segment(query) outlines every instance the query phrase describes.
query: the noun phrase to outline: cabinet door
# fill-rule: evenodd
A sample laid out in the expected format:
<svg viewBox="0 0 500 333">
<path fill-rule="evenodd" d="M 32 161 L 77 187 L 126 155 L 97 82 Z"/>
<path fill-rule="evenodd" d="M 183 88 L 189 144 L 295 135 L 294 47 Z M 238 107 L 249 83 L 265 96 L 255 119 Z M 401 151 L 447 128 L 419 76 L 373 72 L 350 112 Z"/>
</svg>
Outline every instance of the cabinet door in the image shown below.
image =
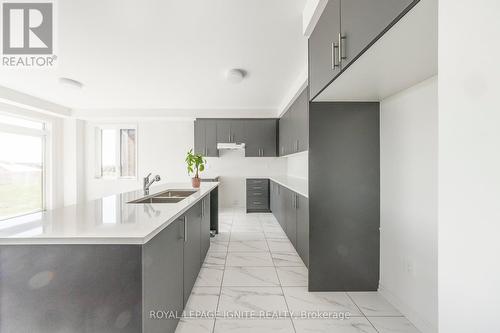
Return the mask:
<svg viewBox="0 0 500 333">
<path fill-rule="evenodd" d="M 382 33 L 398 18 L 414 0 L 342 0 L 341 7 L 341 18 L 342 20 L 341 31 L 344 38 L 342 45 L 342 56 L 346 58 L 342 60 L 342 69 L 350 63 Z"/>
<path fill-rule="evenodd" d="M 202 216 L 201 229 L 200 242 L 201 252 L 200 261 L 202 265 L 205 259 L 205 258 L 210 246 L 210 195 L 206 195 L 201 201 L 202 207 Z"/>
<path fill-rule="evenodd" d="M 216 128 L 217 136 L 217 142 L 220 143 L 227 143 L 231 142 L 232 137 L 231 136 L 231 120 L 229 119 L 218 119 L 217 122 L 217 130 Z"/>
<path fill-rule="evenodd" d="M 289 109 L 281 118 L 279 122 L 280 130 L 279 141 L 280 151 L 279 153 L 281 157 L 285 155 L 290 154 L 291 142 L 291 136 L 292 132 L 291 128 L 292 124 L 291 119 L 291 110 Z"/>
<path fill-rule="evenodd" d="M 205 155 L 205 120 L 201 119 L 196 119 L 194 122 L 194 152 L 197 154 L 201 154 Z"/>
<path fill-rule="evenodd" d="M 293 192 L 287 189 L 287 200 L 285 217 L 286 223 L 286 233 L 291 243 L 296 247 L 297 239 L 297 226 L 296 207 L 295 209 L 296 203 L 296 194 Z"/>
<path fill-rule="evenodd" d="M 200 255 L 201 251 L 200 243 L 201 237 L 201 202 L 199 202 L 190 209 L 184 215 L 184 261 L 184 304 L 186 304 L 199 272 L 201 265 Z"/>
<path fill-rule="evenodd" d="M 212 119 L 208 119 L 204 121 L 205 127 L 205 156 L 210 157 L 217 157 L 219 156 L 217 148 L 217 121 Z"/>
<path fill-rule="evenodd" d="M 276 185 L 277 184 L 272 181 L 270 181 L 270 203 L 271 211 L 274 216 L 276 216 L 276 191 L 275 189 Z"/>
<path fill-rule="evenodd" d="M 261 156 L 266 157 L 272 157 L 277 156 L 276 151 L 276 119 L 267 119 L 259 121 L 261 125 L 258 132 L 261 139 Z"/>
<path fill-rule="evenodd" d="M 260 150 L 259 127 L 260 124 L 258 119 L 249 119 L 245 121 L 245 136 L 243 141 L 245 142 L 245 157 L 260 157 Z"/>
<path fill-rule="evenodd" d="M 329 0 L 318 22 L 309 39 L 309 72 L 310 96 L 312 98 L 332 80 L 340 71 L 340 65 L 338 65 L 338 36 L 340 32 L 340 0 Z M 379 2 L 377 1 L 370 0 L 374 2 Z"/>
<path fill-rule="evenodd" d="M 246 134 L 245 127 L 245 125 L 247 121 L 246 119 L 234 119 L 232 120 L 231 121 L 231 142 L 236 143 L 240 143 L 244 142 Z"/>
<path fill-rule="evenodd" d="M 308 104 L 309 104 L 307 87 L 296 100 L 293 104 L 292 113 L 291 112 L 292 122 L 292 131 L 293 135 L 292 144 L 292 151 L 295 152 L 305 151 L 308 150 L 308 129 L 309 125 L 308 118 Z"/>
<path fill-rule="evenodd" d="M 279 119 L 279 127 L 278 146 L 278 155 L 280 156 L 284 156 L 285 154 L 285 145 L 286 125 L 286 121 L 285 117 L 286 113 Z"/>
<path fill-rule="evenodd" d="M 183 221 L 178 219 L 172 223 L 144 245 L 142 249 L 143 253 L 143 258 L 146 258 L 148 264 L 143 265 L 143 300 L 143 308 L 148 310 L 165 309 L 176 311 L 180 314 L 184 308 L 183 293 Z M 143 328 L 145 332 L 157 333 L 164 332 L 174 332 L 178 323 L 178 319 L 174 318 L 166 320 L 150 320 L 149 315 L 149 311 L 143 311 Z"/>
<path fill-rule="evenodd" d="M 297 207 L 297 239 L 296 250 L 306 266 L 309 267 L 309 208 L 308 199 L 298 194 Z"/>
<path fill-rule="evenodd" d="M 279 216 L 280 214 L 279 222 L 283 230 L 286 232 L 286 211 L 287 205 L 289 202 L 288 198 L 287 200 L 287 195 L 286 188 L 280 185 L 279 188 Z"/>
</svg>

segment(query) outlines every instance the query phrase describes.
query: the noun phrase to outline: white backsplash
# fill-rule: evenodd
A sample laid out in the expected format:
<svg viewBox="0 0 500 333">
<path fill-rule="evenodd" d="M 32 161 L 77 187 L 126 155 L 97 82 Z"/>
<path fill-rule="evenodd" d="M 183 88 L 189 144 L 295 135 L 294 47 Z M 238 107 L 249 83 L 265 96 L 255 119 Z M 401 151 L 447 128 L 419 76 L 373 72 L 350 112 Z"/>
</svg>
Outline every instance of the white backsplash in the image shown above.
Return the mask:
<svg viewBox="0 0 500 333">
<path fill-rule="evenodd" d="M 245 150 L 220 150 L 218 158 L 207 158 L 207 165 L 202 177 L 220 176 L 221 185 L 219 191 L 219 201 L 220 207 L 245 207 L 246 201 L 246 178 L 259 177 L 268 177 L 272 175 L 282 175 L 286 173 L 287 167 L 287 162 L 285 158 L 271 157 L 245 157 Z"/>
</svg>

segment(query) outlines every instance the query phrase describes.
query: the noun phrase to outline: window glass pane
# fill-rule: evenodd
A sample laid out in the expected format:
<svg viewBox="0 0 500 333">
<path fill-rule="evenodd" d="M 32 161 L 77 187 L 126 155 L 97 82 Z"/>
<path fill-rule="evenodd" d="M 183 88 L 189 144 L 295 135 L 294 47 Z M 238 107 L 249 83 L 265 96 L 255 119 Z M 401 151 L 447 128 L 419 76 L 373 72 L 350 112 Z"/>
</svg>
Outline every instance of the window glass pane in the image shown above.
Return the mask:
<svg viewBox="0 0 500 333">
<path fill-rule="evenodd" d="M 102 147 L 101 152 L 101 168 L 102 172 L 101 173 L 103 177 L 114 177 L 118 175 L 117 163 L 118 159 L 117 158 L 117 133 L 115 129 L 103 129 L 101 143 Z"/>
<path fill-rule="evenodd" d="M 40 130 L 44 129 L 44 123 L 35 121 L 27 120 L 23 118 L 14 117 L 0 114 L 0 123 L 28 128 L 35 129 L 40 129 Z"/>
<path fill-rule="evenodd" d="M 43 210 L 43 137 L 38 137 L 0 132 L 0 220 L 16 216 Z"/>
<path fill-rule="evenodd" d="M 136 137 L 136 133 L 135 129 L 121 129 L 120 141 L 121 159 L 121 177 L 134 177 L 136 174 L 136 168 L 135 163 L 136 159 L 135 152 Z"/>
</svg>

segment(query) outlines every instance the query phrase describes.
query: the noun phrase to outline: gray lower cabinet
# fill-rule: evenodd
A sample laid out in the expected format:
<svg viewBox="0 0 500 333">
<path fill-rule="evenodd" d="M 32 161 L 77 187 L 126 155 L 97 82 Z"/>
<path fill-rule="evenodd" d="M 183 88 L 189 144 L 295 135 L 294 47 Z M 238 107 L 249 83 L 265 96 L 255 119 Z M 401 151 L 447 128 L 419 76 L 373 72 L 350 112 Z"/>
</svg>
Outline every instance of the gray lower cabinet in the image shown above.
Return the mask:
<svg viewBox="0 0 500 333">
<path fill-rule="evenodd" d="M 200 249 L 201 253 L 200 258 L 201 263 L 203 263 L 210 246 L 210 240 L 211 218 L 211 195 L 206 195 L 201 201 L 201 222 Z"/>
<path fill-rule="evenodd" d="M 302 259 L 307 268 L 309 265 L 309 202 L 307 198 L 297 194 L 296 208 L 297 214 L 297 238 L 296 249 L 299 255 Z"/>
<path fill-rule="evenodd" d="M 309 206 L 308 199 L 271 180 L 271 211 L 280 224 L 306 266 L 309 267 Z"/>
<path fill-rule="evenodd" d="M 247 194 L 246 203 L 247 207 L 246 209 L 248 213 L 255 212 L 270 212 L 269 183 L 269 179 L 259 179 L 246 179 L 246 196 Z"/>
<path fill-rule="evenodd" d="M 297 216 L 295 207 L 296 203 L 296 193 L 286 188 L 283 188 L 284 195 L 285 199 L 285 223 L 286 227 L 285 231 L 288 238 L 290 240 L 294 247 L 296 247 L 297 241 Z"/>
<path fill-rule="evenodd" d="M 184 309 L 183 286 L 183 254 L 184 250 L 183 233 L 184 224 L 183 220 L 179 219 L 171 224 L 143 246 L 143 258 L 146 260 L 142 267 L 142 274 L 143 284 L 148 287 L 143 289 L 143 332 L 153 333 L 174 332 L 178 322 L 178 318 L 174 318 L 166 320 L 155 320 L 149 317 L 150 311 L 174 311 L 180 315 Z"/>
<path fill-rule="evenodd" d="M 195 282 L 201 267 L 201 235 L 202 207 L 201 201 L 200 201 L 186 212 L 182 218 L 184 226 L 184 270 L 183 268 L 184 276 L 184 304 L 186 304 Z"/>
<path fill-rule="evenodd" d="M 279 211 L 279 217 L 280 219 L 278 220 L 282 228 L 285 232 L 286 233 L 287 224 L 286 223 L 286 212 L 289 205 L 289 199 L 287 194 L 287 190 L 288 189 L 283 186 L 279 185 L 279 197 L 278 195 L 279 203 L 278 209 Z"/>
<path fill-rule="evenodd" d="M 194 123 L 194 152 L 197 154 L 201 154 L 207 157 L 217 157 L 219 156 L 217 148 L 217 121 L 210 119 L 197 119 Z"/>
<path fill-rule="evenodd" d="M 420 0 L 329 0 L 309 39 L 309 75 L 310 99 L 313 100 L 323 89 L 364 52 Z"/>
</svg>

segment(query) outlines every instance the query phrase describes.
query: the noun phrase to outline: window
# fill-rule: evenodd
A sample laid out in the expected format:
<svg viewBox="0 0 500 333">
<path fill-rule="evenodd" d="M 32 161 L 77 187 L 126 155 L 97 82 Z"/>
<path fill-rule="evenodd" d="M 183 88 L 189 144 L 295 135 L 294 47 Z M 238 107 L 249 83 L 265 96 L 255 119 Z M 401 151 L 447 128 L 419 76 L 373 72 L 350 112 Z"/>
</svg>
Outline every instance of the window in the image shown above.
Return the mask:
<svg viewBox="0 0 500 333">
<path fill-rule="evenodd" d="M 99 178 L 136 178 L 136 128 L 129 126 L 99 126 L 96 131 L 97 152 L 96 157 L 97 164 L 96 169 L 96 176 Z"/>
<path fill-rule="evenodd" d="M 44 123 L 4 114 L 0 114 L 0 220 L 41 211 L 45 208 L 45 150 L 46 132 Z"/>
</svg>

